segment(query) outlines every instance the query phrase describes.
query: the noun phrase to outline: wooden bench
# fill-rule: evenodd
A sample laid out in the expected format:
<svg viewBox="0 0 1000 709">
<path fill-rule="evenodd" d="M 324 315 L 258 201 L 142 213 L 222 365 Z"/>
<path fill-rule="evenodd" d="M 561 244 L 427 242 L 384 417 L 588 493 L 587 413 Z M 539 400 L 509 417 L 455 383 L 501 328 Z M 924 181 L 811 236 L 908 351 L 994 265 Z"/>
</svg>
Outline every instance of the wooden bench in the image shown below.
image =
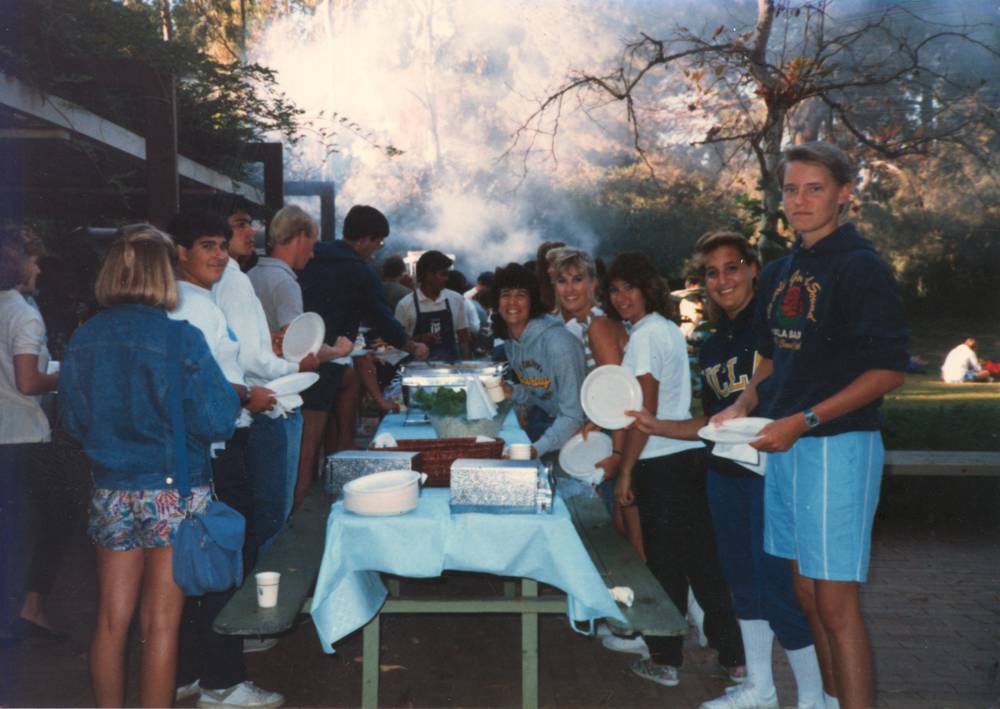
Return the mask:
<svg viewBox="0 0 1000 709">
<path fill-rule="evenodd" d="M 294 625 L 299 614 L 309 612 L 312 591 L 322 559 L 326 525 L 330 504 L 327 494 L 317 485 L 303 501 L 268 549 L 260 554 L 254 569 L 216 618 L 212 626 L 218 633 L 234 635 L 269 635 L 284 632 Z M 281 573 L 278 602 L 275 608 L 260 608 L 257 604 L 254 574 L 260 571 L 276 571 Z"/>
<path fill-rule="evenodd" d="M 1000 476 L 1000 452 L 974 451 L 921 451 L 891 450 L 886 451 L 884 473 L 891 476 L 905 475 L 910 476 Z"/>
<path fill-rule="evenodd" d="M 618 606 L 627 620 L 627 625 L 609 619 L 608 624 L 615 632 L 623 634 L 637 633 L 653 636 L 673 636 L 686 634 L 687 623 L 646 564 L 624 537 L 615 530 L 611 518 L 600 498 L 573 497 L 566 501 L 577 531 L 595 566 L 609 588 L 620 586 L 631 588 L 636 596 L 632 607 Z"/>
</svg>

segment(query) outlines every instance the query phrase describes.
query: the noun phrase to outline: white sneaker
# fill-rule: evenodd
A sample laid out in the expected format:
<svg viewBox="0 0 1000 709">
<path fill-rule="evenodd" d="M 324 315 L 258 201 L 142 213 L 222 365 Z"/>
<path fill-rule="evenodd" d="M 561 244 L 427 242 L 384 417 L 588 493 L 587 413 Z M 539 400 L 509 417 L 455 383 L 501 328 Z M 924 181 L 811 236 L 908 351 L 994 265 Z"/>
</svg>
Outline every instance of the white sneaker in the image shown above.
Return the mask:
<svg viewBox="0 0 1000 709">
<path fill-rule="evenodd" d="M 262 638 L 250 637 L 243 640 L 243 653 L 248 653 L 261 652 L 269 650 L 278 644 L 278 639 L 273 637 Z"/>
<path fill-rule="evenodd" d="M 200 683 L 200 679 L 195 679 L 193 682 L 183 685 L 177 687 L 175 693 L 175 701 L 180 701 L 195 696 L 201 692 Z"/>
<path fill-rule="evenodd" d="M 202 689 L 197 706 L 203 708 L 216 708 L 223 707 L 268 709 L 282 706 L 286 700 L 282 694 L 268 691 L 258 687 L 248 680 L 228 688 L 217 690 Z"/>
<path fill-rule="evenodd" d="M 741 685 L 734 691 L 727 690 L 725 694 L 715 699 L 702 703 L 700 709 L 779 709 L 776 692 L 773 687 L 767 696 L 760 697 L 756 689 L 751 685 Z"/>
<path fill-rule="evenodd" d="M 638 654 L 645 659 L 650 659 L 650 652 L 642 636 L 638 635 L 632 638 L 626 638 L 612 634 L 602 639 L 602 644 L 605 648 L 619 652 Z"/>
</svg>

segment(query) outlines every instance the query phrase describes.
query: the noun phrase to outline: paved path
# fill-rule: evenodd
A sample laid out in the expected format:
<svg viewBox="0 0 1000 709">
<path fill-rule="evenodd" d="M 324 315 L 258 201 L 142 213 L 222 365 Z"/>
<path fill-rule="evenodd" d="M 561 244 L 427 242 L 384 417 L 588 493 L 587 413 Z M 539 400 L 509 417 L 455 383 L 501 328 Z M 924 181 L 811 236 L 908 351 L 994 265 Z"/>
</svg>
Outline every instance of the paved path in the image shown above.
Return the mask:
<svg viewBox="0 0 1000 709">
<path fill-rule="evenodd" d="M 995 667 L 1000 651 L 1000 480 L 910 479 L 887 483 L 876 531 L 870 582 L 864 589 L 863 603 L 872 633 L 877 668 L 878 708 L 897 709 L 994 709 L 1000 696 Z M 501 616 L 471 622 L 412 616 L 384 620 L 382 706 L 461 706 L 512 707 L 519 703 L 518 621 Z M 701 702 L 720 693 L 726 683 L 716 670 L 713 652 L 699 648 L 690 637 L 679 688 L 664 688 L 632 677 L 627 668 L 632 657 L 606 651 L 595 641 L 572 633 L 562 617 L 542 619 L 540 698 L 543 707 L 620 707 L 696 709 Z M 86 644 L 94 606 L 93 555 L 79 528 L 74 528 L 75 542 L 52 599 L 52 613 L 61 626 L 73 629 L 73 639 L 62 645 L 27 644 L 0 650 L 0 706 L 89 706 L 92 702 L 86 663 Z M 308 622 L 294 630 L 272 651 L 246 656 L 251 678 L 262 686 L 286 693 L 290 706 L 357 706 L 360 701 L 360 633 L 345 638 L 335 656 L 324 655 Z M 795 706 L 794 687 L 782 653 L 776 650 L 777 678 L 782 706 Z M 138 665 L 133 641 L 129 703 L 137 705 L 134 672 Z M 464 579 L 458 583 L 491 584 L 489 579 Z M 432 584 L 429 593 L 442 590 Z"/>
</svg>

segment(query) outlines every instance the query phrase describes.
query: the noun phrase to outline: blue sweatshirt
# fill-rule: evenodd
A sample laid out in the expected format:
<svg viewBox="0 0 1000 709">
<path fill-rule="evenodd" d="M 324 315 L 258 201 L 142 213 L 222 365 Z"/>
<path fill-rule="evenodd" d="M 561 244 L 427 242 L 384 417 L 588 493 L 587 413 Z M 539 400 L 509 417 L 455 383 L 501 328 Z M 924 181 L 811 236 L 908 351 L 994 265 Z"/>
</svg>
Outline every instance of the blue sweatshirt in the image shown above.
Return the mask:
<svg viewBox="0 0 1000 709">
<path fill-rule="evenodd" d="M 759 278 L 755 326 L 758 350 L 762 356 L 773 360 L 773 372 L 759 387 L 759 415 L 779 419 L 802 411 L 839 392 L 867 370 L 882 369 L 904 372 L 908 359 L 906 343 L 909 332 L 892 274 L 869 241 L 860 236 L 852 223 L 842 225 L 809 249 L 797 238 L 791 254 L 768 265 Z M 817 427 L 805 435 L 833 435 L 849 431 L 878 430 L 881 426 L 881 399 Z"/>
<path fill-rule="evenodd" d="M 559 450 L 585 421 L 580 401 L 580 391 L 586 371 L 582 343 L 566 329 L 562 320 L 547 314 L 529 321 L 519 339 L 510 338 L 505 341 L 506 352 L 511 367 L 516 373 L 520 381 L 514 388 L 512 399 L 515 404 L 537 405 L 555 419 L 538 440 L 533 444 L 539 456 L 549 452 Z"/>
<path fill-rule="evenodd" d="M 372 268 L 349 246 L 341 240 L 316 244 L 313 257 L 298 277 L 302 289 L 304 310 L 318 313 L 324 319 L 327 343 L 333 344 L 338 336 L 343 335 L 352 340 L 356 338 L 360 322 L 364 321 L 376 329 L 380 336 L 395 347 L 402 348 L 408 340 L 406 333 L 389 308 L 381 281 Z"/>
</svg>

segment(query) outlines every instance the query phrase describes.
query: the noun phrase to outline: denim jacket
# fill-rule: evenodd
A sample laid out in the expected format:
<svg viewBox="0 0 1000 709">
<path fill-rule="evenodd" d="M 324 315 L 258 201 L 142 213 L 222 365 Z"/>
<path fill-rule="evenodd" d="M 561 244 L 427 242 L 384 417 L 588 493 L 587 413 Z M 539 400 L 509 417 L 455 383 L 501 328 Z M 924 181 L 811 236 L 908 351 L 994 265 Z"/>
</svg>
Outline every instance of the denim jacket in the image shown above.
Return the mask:
<svg viewBox="0 0 1000 709">
<path fill-rule="evenodd" d="M 142 490 L 177 487 L 173 441 L 168 402 L 168 338 L 180 338 L 175 350 L 181 358 L 181 395 L 186 431 L 189 481 L 192 487 L 211 483 L 210 442 L 230 439 L 240 407 L 239 399 L 212 356 L 200 331 L 186 323 L 169 320 L 164 309 L 140 305 L 120 305 L 101 312 L 82 325 L 74 334 L 66 348 L 61 367 L 59 405 L 61 420 L 67 432 L 81 443 L 91 463 L 96 488 Z"/>
</svg>

